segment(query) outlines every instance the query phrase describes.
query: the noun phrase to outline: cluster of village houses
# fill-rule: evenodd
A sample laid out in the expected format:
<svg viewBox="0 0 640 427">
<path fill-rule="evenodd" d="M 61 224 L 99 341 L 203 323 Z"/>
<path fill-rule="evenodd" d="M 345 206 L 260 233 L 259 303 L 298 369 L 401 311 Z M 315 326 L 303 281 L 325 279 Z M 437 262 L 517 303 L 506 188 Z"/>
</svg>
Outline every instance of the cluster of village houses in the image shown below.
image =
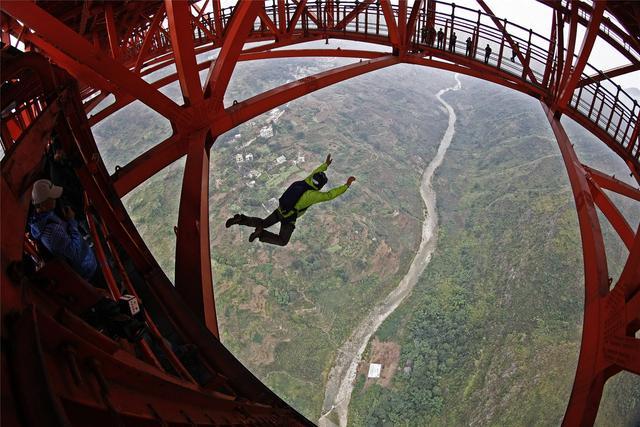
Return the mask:
<svg viewBox="0 0 640 427">
<path fill-rule="evenodd" d="M 239 143 L 242 138 L 242 134 L 238 133 L 233 137 L 233 142 L 236 142 L 238 147 L 242 152 L 236 153 L 235 157 L 235 161 L 240 170 L 249 170 L 243 176 L 249 180 L 245 183 L 249 188 L 253 188 L 256 183 L 255 179 L 261 176 L 263 172 L 256 168 L 251 168 L 254 158 L 254 154 L 246 150 L 253 142 L 257 140 L 257 137 L 251 139 L 241 145 Z M 265 139 L 271 139 L 274 135 L 273 127 L 272 123 L 276 123 L 285 111 L 274 108 L 269 114 L 266 120 L 266 125 L 260 128 L 259 133 L 259 137 Z M 272 167 L 278 166 L 287 162 L 287 156 L 281 155 L 276 158 Z M 305 162 L 305 157 L 299 152 L 295 159 L 289 161 L 294 165 Z M 274 199 L 277 207 L 277 200 Z M 271 204 L 272 200 L 268 202 Z"/>
</svg>

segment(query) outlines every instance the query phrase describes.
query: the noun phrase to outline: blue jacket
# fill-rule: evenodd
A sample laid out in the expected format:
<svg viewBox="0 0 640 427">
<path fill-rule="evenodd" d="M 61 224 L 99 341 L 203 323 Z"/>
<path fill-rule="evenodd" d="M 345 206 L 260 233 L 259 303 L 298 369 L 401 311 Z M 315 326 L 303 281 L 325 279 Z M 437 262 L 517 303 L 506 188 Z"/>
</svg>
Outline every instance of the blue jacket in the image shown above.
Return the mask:
<svg viewBox="0 0 640 427">
<path fill-rule="evenodd" d="M 33 238 L 37 240 L 49 250 L 52 255 L 65 259 L 77 273 L 86 279 L 91 279 L 95 272 L 97 267 L 97 262 L 92 249 L 83 238 L 78 229 L 77 221 L 73 219 L 66 221 L 58 217 L 56 213 L 52 211 L 37 213 L 31 218 L 30 225 L 30 231 Z"/>
</svg>

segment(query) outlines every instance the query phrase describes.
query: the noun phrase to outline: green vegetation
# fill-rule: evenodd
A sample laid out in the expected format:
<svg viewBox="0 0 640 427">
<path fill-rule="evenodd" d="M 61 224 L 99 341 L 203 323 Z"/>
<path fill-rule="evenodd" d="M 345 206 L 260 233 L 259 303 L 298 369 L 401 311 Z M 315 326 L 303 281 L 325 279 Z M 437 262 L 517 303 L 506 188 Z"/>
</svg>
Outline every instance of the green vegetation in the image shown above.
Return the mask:
<svg viewBox="0 0 640 427">
<path fill-rule="evenodd" d="M 420 173 L 434 154 L 446 126 L 446 115 L 433 94 L 453 83 L 453 75 L 407 66 L 395 66 L 328 88 L 278 108 L 284 112 L 274 124 L 267 113 L 218 138 L 211 153 L 210 221 L 217 310 L 223 343 L 271 388 L 310 419 L 317 420 L 324 396 L 324 385 L 336 351 L 367 312 L 395 286 L 406 271 L 419 242 L 423 206 L 418 191 Z M 438 249 L 413 293 L 377 331 L 377 338 L 401 345 L 399 368 L 388 387 L 365 385 L 363 374 L 357 377 L 349 418 L 352 425 L 530 425 L 559 424 L 570 391 L 579 345 L 583 293 L 579 236 L 573 201 L 555 142 L 536 101 L 465 77 L 463 91 L 445 95 L 458 114 L 455 138 L 435 179 L 440 222 Z M 298 223 L 290 245 L 285 249 L 247 241 L 250 228 L 224 228 L 225 219 L 238 211 L 262 217 L 270 213 L 269 199 L 278 198 L 288 183 L 309 173 L 330 151 L 335 160 L 329 171 L 330 187 L 342 184 L 350 174 L 359 179 L 347 193 L 326 205 L 313 207 Z M 177 215 L 184 161 L 177 161 L 124 199 L 131 217 L 167 274 L 172 278 Z M 93 128 L 108 169 L 122 165 L 170 134 L 170 129 L 143 105 L 134 104 L 119 113 L 120 118 Z M 240 100 L 293 79 L 340 63 L 301 59 L 239 63 L 226 101 Z M 619 398 L 640 395 L 640 383 L 635 376 L 617 377 L 604 393 L 601 425 L 630 425 L 639 411 L 640 400 Z M 608 152 L 590 140 L 579 152 L 587 163 L 609 162 Z M 618 271 L 624 248 L 608 235 L 612 273 Z M 274 137 L 259 137 L 261 127 L 271 125 Z M 165 92 L 174 99 L 179 98 L 176 84 Z M 584 140 L 582 131 L 569 126 L 577 141 Z M 283 154 L 287 160 L 279 166 L 274 160 Z M 300 155 L 306 160 L 293 165 Z"/>
<path fill-rule="evenodd" d="M 546 121 L 537 102 L 467 78 L 462 91 L 446 95 L 458 114 L 457 132 L 435 182 L 440 218 L 438 250 L 409 300 L 382 325 L 376 336 L 382 340 L 394 340 L 402 346 L 400 366 L 411 366 L 410 373 L 398 372 L 390 389 L 374 386 L 353 393 L 350 415 L 350 425 L 466 425 L 470 423 L 508 425 L 552 425 L 560 423 L 571 388 L 580 342 L 583 292 L 581 250 L 574 204 L 561 160 Z M 618 390 L 606 395 L 601 406 L 608 418 L 598 418 L 602 425 L 635 425 L 640 410 L 638 399 L 618 399 L 611 396 L 638 396 L 640 387 L 637 377 L 616 378 Z M 571 126 L 577 141 L 587 142 L 576 147 L 585 161 L 597 158 L 607 164 L 613 156 L 598 142 Z M 609 234 L 613 270 L 619 269 L 624 251 Z M 639 218 L 640 211 L 636 208 L 629 218 Z"/>
</svg>

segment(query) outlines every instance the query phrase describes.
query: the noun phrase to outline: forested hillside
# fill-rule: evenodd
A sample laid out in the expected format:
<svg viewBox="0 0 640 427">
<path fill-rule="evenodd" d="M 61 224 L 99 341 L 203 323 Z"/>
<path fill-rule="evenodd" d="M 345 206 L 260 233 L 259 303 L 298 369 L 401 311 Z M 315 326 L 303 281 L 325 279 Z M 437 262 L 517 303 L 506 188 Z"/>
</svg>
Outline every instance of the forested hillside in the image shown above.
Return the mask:
<svg viewBox="0 0 640 427">
<path fill-rule="evenodd" d="M 398 309 L 381 327 L 376 337 L 378 341 L 398 343 L 401 349 L 399 369 L 387 388 L 359 377 L 352 401 L 350 420 L 352 425 L 470 425 L 557 425 L 561 421 L 571 388 L 580 342 L 583 294 L 581 249 L 574 203 L 560 154 L 538 102 L 487 83 L 465 77 L 462 90 L 445 96 L 457 111 L 456 135 L 435 182 L 440 223 L 438 250 L 407 304 Z M 640 422 L 640 379 L 630 374 L 610 381 L 603 400 L 599 425 L 632 426 Z M 586 163 L 622 175 L 625 170 L 604 145 L 570 122 L 567 127 L 581 159 Z M 605 224 L 611 273 L 618 274 L 626 250 Z M 640 219 L 639 207 L 626 202 L 626 215 L 635 227 Z M 368 361 L 374 361 L 369 348 Z"/>
</svg>

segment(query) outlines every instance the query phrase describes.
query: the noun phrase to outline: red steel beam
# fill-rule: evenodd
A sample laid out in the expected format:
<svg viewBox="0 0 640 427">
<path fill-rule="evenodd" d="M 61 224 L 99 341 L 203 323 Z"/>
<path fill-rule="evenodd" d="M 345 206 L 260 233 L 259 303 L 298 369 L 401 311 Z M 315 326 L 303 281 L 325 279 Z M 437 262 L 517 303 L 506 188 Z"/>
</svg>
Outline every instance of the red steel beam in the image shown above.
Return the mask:
<svg viewBox="0 0 640 427">
<path fill-rule="evenodd" d="M 639 224 L 635 234 L 635 240 L 618 282 L 615 288 L 620 288 L 626 302 L 630 302 L 633 297 L 636 301 L 633 305 L 637 305 L 637 297 L 640 293 L 640 224 Z M 635 317 L 640 316 L 640 311 L 635 312 Z M 632 311 L 632 317 L 634 314 Z"/>
<path fill-rule="evenodd" d="M 572 391 L 565 415 L 563 425 L 589 425 L 594 423 L 605 382 L 614 372 L 607 370 L 603 358 L 602 330 L 604 317 L 602 302 L 609 292 L 608 272 L 605 248 L 595 205 L 586 176 L 564 129 L 554 111 L 541 102 L 544 111 L 558 142 L 568 175 L 577 209 L 582 244 L 585 281 L 584 320 L 580 354 Z"/>
<path fill-rule="evenodd" d="M 209 109 L 215 112 L 223 109 L 223 99 L 237 61 L 248 34 L 253 26 L 253 22 L 261 9 L 264 10 L 263 4 L 253 1 L 241 0 L 236 7 L 231 22 L 226 28 L 225 39 L 217 59 L 211 66 L 205 84 L 205 96 L 209 101 Z"/>
<path fill-rule="evenodd" d="M 221 9 L 221 4 L 220 0 L 212 0 L 212 7 L 214 16 L 215 26 L 215 31 L 218 37 L 222 37 L 224 32 Z"/>
<path fill-rule="evenodd" d="M 202 23 L 199 18 L 195 17 L 193 17 L 192 21 L 205 35 L 209 40 L 215 43 L 217 40 L 216 36 L 203 24 Z"/>
<path fill-rule="evenodd" d="M 190 120 L 189 114 L 183 110 L 166 96 L 154 89 L 150 85 L 117 62 L 98 51 L 86 40 L 54 17 L 32 2 L 14 1 L 3 1 L 0 5 L 1 9 L 35 31 L 44 40 L 57 47 L 60 51 L 53 51 L 43 46 L 43 50 L 56 62 L 61 59 L 72 67 L 77 69 L 85 66 L 123 91 L 128 93 L 177 124 L 188 124 Z M 59 58 L 61 52 L 64 58 Z"/>
<path fill-rule="evenodd" d="M 493 13 L 487 4 L 482 0 L 476 0 L 481 7 L 489 16 L 492 20 L 496 26 L 504 36 L 506 41 L 508 42 L 512 50 L 514 50 L 516 53 L 520 62 L 525 69 L 526 74 L 531 80 L 533 82 L 537 84 L 538 82 L 536 78 L 524 57 L 518 47 L 516 47 L 515 42 L 502 23 Z"/>
<path fill-rule="evenodd" d="M 589 186 L 595 202 L 598 207 L 608 220 L 623 242 L 628 249 L 631 249 L 635 236 L 631 227 L 622 214 L 610 199 L 590 176 L 587 176 Z"/>
<path fill-rule="evenodd" d="M 283 34 L 287 31 L 286 13 L 287 3 L 285 0 L 278 0 L 277 4 L 278 20 L 278 33 Z"/>
<path fill-rule="evenodd" d="M 631 333 L 635 333 L 636 331 L 640 329 L 640 292 L 636 292 L 627 302 L 625 309 L 625 318 L 628 324 L 627 328 L 631 328 Z M 640 263 L 640 259 L 638 259 L 636 263 Z"/>
<path fill-rule="evenodd" d="M 639 141 L 640 133 L 640 111 L 639 113 L 636 117 L 634 128 L 631 136 L 629 142 L 627 150 L 628 151 L 630 155 L 632 150 L 637 144 L 640 144 L 640 139 Z M 640 149 L 637 151 L 640 152 Z"/>
<path fill-rule="evenodd" d="M 556 22 L 556 55 L 557 63 L 555 67 L 554 83 L 551 89 L 554 95 L 556 93 L 560 83 L 562 70 L 564 69 L 564 24 L 563 13 L 561 9 L 557 9 L 555 22 Z"/>
<path fill-rule="evenodd" d="M 298 3 L 295 11 L 293 17 L 292 17 L 287 30 L 290 34 L 295 28 L 297 23 L 306 7 L 307 0 L 302 0 Z"/>
<path fill-rule="evenodd" d="M 198 13 L 197 18 L 198 19 L 203 15 L 210 0 L 206 0 L 201 7 L 194 3 L 193 2 L 192 7 L 194 7 Z"/>
<path fill-rule="evenodd" d="M 137 58 L 134 68 L 134 72 L 138 74 L 141 69 L 152 42 L 154 36 L 158 33 L 158 29 L 164 15 L 165 9 L 164 3 L 162 3 L 154 15 L 150 25 L 143 41 L 143 43 L 139 52 Z"/>
<path fill-rule="evenodd" d="M 596 1 L 593 8 L 590 19 L 575 66 L 571 67 L 574 58 L 568 55 L 574 49 L 569 49 L 565 66 L 567 76 L 565 84 L 560 86 L 561 90 L 557 104 L 560 109 L 564 109 L 570 100 L 581 76 L 596 40 L 604 11 L 606 5 L 606 1 Z M 574 15 L 572 12 L 572 36 L 571 40 L 575 40 L 574 19 Z"/>
<path fill-rule="evenodd" d="M 400 62 L 398 58 L 392 55 L 382 57 L 340 67 L 295 81 L 270 90 L 229 107 L 215 117 L 212 129 L 217 136 L 248 120 L 287 102 L 317 90 L 362 74 L 387 67 Z"/>
<path fill-rule="evenodd" d="M 512 75 L 508 73 L 483 64 L 473 64 L 474 60 L 468 59 L 461 60 L 459 64 L 453 63 L 447 60 L 453 55 L 437 49 L 426 48 L 424 52 L 434 56 L 441 55 L 443 60 L 438 60 L 425 58 L 415 55 L 410 55 L 402 60 L 407 63 L 441 69 L 474 77 L 495 83 L 537 98 L 543 96 L 545 92 L 531 83 L 517 79 L 514 80 Z"/>
<path fill-rule="evenodd" d="M 638 160 L 632 157 L 630 153 L 622 145 L 622 144 L 613 139 L 607 132 L 602 129 L 593 121 L 575 109 L 568 108 L 564 112 L 564 114 L 571 118 L 602 141 L 605 144 L 614 152 L 620 156 L 629 166 L 630 170 L 635 171 L 640 170 L 640 168 Z M 635 172 L 633 176 L 637 176 Z"/>
<path fill-rule="evenodd" d="M 635 234 L 635 239 L 624 267 L 617 284 L 610 293 L 605 304 L 607 311 L 607 318 L 603 321 L 607 326 L 605 332 L 604 355 L 608 362 L 618 368 L 640 375 L 640 339 L 635 338 L 635 333 L 640 327 L 640 223 Z"/>
<path fill-rule="evenodd" d="M 118 170 L 112 177 L 114 187 L 118 196 L 122 197 L 135 188 L 144 182 L 174 161 L 182 157 L 186 152 L 187 146 L 182 135 L 175 134 L 159 143 Z"/>
<path fill-rule="evenodd" d="M 403 55 L 405 52 L 406 45 L 407 21 L 407 0 L 399 0 L 398 5 L 398 17 L 397 19 L 398 35 L 400 43 L 402 45 Z"/>
<path fill-rule="evenodd" d="M 326 18 L 325 25 L 325 29 L 332 29 L 334 25 L 334 4 L 333 0 L 326 0 L 325 3 L 325 7 L 324 7 Z"/>
<path fill-rule="evenodd" d="M 389 0 L 380 0 L 380 4 L 383 11 L 384 17 L 386 24 L 389 38 L 391 43 L 394 47 L 398 48 L 400 44 L 400 38 L 398 29 L 391 5 Z"/>
<path fill-rule="evenodd" d="M 632 63 L 639 63 L 634 52 L 638 52 L 640 48 L 640 42 L 617 25 L 611 20 L 605 20 L 605 27 L 599 31 L 598 36 L 625 57 Z M 567 13 L 567 9 L 562 2 L 555 0 L 536 0 L 561 13 Z M 581 2 L 578 7 L 587 13 L 591 11 L 586 8 L 590 7 L 586 2 Z M 578 21 L 585 26 L 588 25 L 588 21 L 580 15 Z M 628 49 L 630 45 L 633 49 Z"/>
<path fill-rule="evenodd" d="M 196 106 L 203 102 L 203 94 L 196 63 L 194 48 L 193 31 L 191 23 L 193 17 L 190 12 L 189 4 L 187 0 L 165 0 L 165 4 L 168 20 L 175 62 L 185 106 Z"/>
<path fill-rule="evenodd" d="M 112 3 L 107 3 L 104 10 L 105 24 L 107 30 L 107 34 L 112 58 L 118 59 L 120 55 L 120 46 L 118 34 L 116 27 Z"/>
<path fill-rule="evenodd" d="M 311 21 L 315 23 L 318 28 L 322 28 L 323 26 L 320 22 L 319 18 L 314 14 L 306 7 L 305 6 L 304 11 L 306 15 Z M 299 5 L 303 3 L 306 3 L 306 0 L 292 0 L 295 4 Z"/>
<path fill-rule="evenodd" d="M 345 28 L 358 15 L 363 11 L 367 9 L 369 5 L 375 1 L 373 0 L 365 0 L 360 3 L 339 22 L 334 26 L 334 30 L 341 30 Z"/>
<path fill-rule="evenodd" d="M 77 80 L 110 93 L 114 93 L 118 92 L 118 87 L 108 80 L 105 76 L 98 73 L 67 55 L 35 33 L 25 32 L 25 40 L 31 43 L 51 57 L 54 62 L 74 76 Z"/>
<path fill-rule="evenodd" d="M 264 7 L 262 7 L 258 9 L 258 16 L 262 22 L 269 30 L 276 38 L 279 32 L 278 29 L 275 24 L 272 20 L 266 13 Z"/>
<path fill-rule="evenodd" d="M 615 176 L 610 176 L 602 172 L 583 164 L 583 168 L 588 172 L 592 179 L 602 188 L 613 191 L 617 193 L 638 201 L 640 201 L 640 190 L 633 187 L 626 183 L 615 178 Z"/>
<path fill-rule="evenodd" d="M 542 84 L 545 87 L 549 87 L 554 85 L 550 80 L 551 74 L 553 70 L 553 56 L 555 51 L 556 43 L 556 35 L 557 27 L 556 22 L 557 14 L 554 12 L 552 12 L 551 35 L 550 34 L 549 45 L 547 52 L 545 70 L 544 72 Z"/>
<path fill-rule="evenodd" d="M 359 58 L 372 59 L 388 55 L 382 52 L 356 50 L 348 49 L 339 49 L 291 49 L 249 53 L 240 54 L 239 61 L 255 60 L 262 59 L 286 58 L 297 57 L 334 57 Z"/>
<path fill-rule="evenodd" d="M 284 47 L 297 44 L 304 43 L 310 41 L 320 40 L 325 38 L 325 35 L 318 32 L 314 33 L 307 36 L 303 36 L 302 38 L 296 38 L 292 37 L 282 40 L 275 41 L 271 43 L 256 46 L 242 50 L 242 54 L 249 53 L 261 52 Z"/>
<path fill-rule="evenodd" d="M 630 64 L 609 69 L 598 74 L 589 76 L 580 80 L 576 85 L 576 88 L 595 83 L 604 80 L 609 79 L 640 70 L 640 64 Z"/>
<path fill-rule="evenodd" d="M 188 139 L 188 148 L 180 201 L 177 233 L 175 271 L 175 282 L 176 290 L 182 297 L 186 303 L 216 337 L 219 335 L 216 315 L 211 264 L 209 233 L 209 143 L 205 143 L 206 131 L 200 131 L 192 134 Z"/>
<path fill-rule="evenodd" d="M 423 0 L 414 0 L 414 3 L 410 15 L 407 26 L 405 41 L 405 45 L 409 45 L 413 34 L 414 33 L 416 24 L 418 19 L 421 6 L 422 6 Z"/>
<path fill-rule="evenodd" d="M 569 20 L 569 37 L 566 51 L 559 51 L 559 55 L 564 55 L 564 61 L 563 66 L 559 68 L 558 78 L 556 90 L 554 96 L 556 103 L 567 83 L 574 58 L 575 45 L 577 36 L 578 14 L 579 9 L 577 1 L 575 1 L 571 3 L 571 12 Z M 564 25 L 561 21 L 560 25 Z"/>
<path fill-rule="evenodd" d="M 259 51 L 244 53 L 240 55 L 238 61 L 244 61 L 262 59 L 287 58 L 294 57 L 338 57 L 361 58 L 371 59 L 380 57 L 386 55 L 385 53 L 367 51 L 343 49 L 304 49 L 300 50 L 294 49 L 280 50 L 260 52 Z M 115 102 L 89 118 L 89 124 L 92 126 L 98 123 L 135 100 L 133 97 L 125 95 L 118 95 Z M 177 73 L 173 73 L 151 83 L 153 87 L 159 89 L 177 80 Z M 208 60 L 196 65 L 200 71 L 210 67 L 213 61 Z"/>
<path fill-rule="evenodd" d="M 612 354 L 615 358 L 614 360 L 616 366 L 622 369 L 640 376 L 640 340 L 632 337 L 624 336 L 617 336 L 612 338 L 613 344 L 608 341 L 605 345 L 605 352 Z"/>
<path fill-rule="evenodd" d="M 0 36 L 0 41 L 6 45 L 11 45 L 11 41 L 10 34 L 11 36 L 10 27 L 10 21 L 9 17 L 4 14 L 0 14 L 0 25 L 1 29 Z"/>
</svg>

